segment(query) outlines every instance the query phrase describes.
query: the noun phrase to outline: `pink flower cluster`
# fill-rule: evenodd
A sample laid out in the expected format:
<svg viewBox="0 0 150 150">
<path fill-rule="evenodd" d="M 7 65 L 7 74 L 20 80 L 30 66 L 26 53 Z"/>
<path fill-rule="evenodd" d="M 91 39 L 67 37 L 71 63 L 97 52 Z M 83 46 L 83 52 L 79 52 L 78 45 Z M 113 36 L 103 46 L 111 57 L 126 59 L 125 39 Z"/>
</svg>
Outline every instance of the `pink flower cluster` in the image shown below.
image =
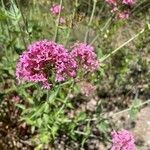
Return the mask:
<svg viewBox="0 0 150 150">
<path fill-rule="evenodd" d="M 117 5 L 117 1 L 115 0 L 106 0 L 106 1 L 109 5 L 113 5 L 116 6 Z"/>
<path fill-rule="evenodd" d="M 118 16 L 119 19 L 128 19 L 129 17 L 129 11 L 125 10 L 125 11 L 119 13 Z"/>
<path fill-rule="evenodd" d="M 133 0 L 123 0 L 123 2 L 121 3 L 128 5 L 132 5 L 136 2 Z"/>
<path fill-rule="evenodd" d="M 121 3 L 127 5 L 133 5 L 135 2 L 135 0 L 121 0 L 121 2 L 120 2 L 117 0 L 106 0 L 106 2 L 110 5 L 114 5 L 115 6 L 120 4 Z"/>
<path fill-rule="evenodd" d="M 94 49 L 93 47 L 84 43 L 75 43 L 71 52 L 72 57 L 77 61 L 81 62 L 78 64 L 82 66 L 78 66 L 80 67 L 84 67 L 83 68 L 89 71 L 93 71 L 97 69 L 98 67 L 98 62 L 96 58 L 96 53 L 95 55 Z"/>
<path fill-rule="evenodd" d="M 57 4 L 53 5 L 50 9 L 51 13 L 54 15 L 58 15 L 61 11 L 63 9 L 60 5 Z"/>
<path fill-rule="evenodd" d="M 112 8 L 111 12 L 115 14 L 117 18 L 122 19 L 128 19 L 130 13 L 129 9 L 125 9 L 127 8 L 123 6 L 130 6 L 130 7 L 134 5 L 135 4 L 135 0 L 120 0 L 122 1 L 114 0 L 106 0 L 106 1 L 111 8 Z"/>
<path fill-rule="evenodd" d="M 56 5 L 53 5 L 50 9 L 51 12 L 55 17 L 58 16 L 61 11 L 62 11 L 63 7 L 62 7 L 58 4 L 54 4 Z M 66 22 L 64 18 L 62 17 L 60 17 L 58 21 L 58 19 L 56 19 L 57 23 L 59 21 L 60 24 L 65 24 Z"/>
<path fill-rule="evenodd" d="M 21 99 L 19 96 L 13 96 L 12 98 L 13 102 L 18 103 L 22 100 Z"/>
<path fill-rule="evenodd" d="M 113 145 L 112 144 L 111 150 L 135 150 L 135 146 L 134 141 L 135 143 L 133 135 L 128 131 L 126 130 L 122 130 L 120 131 L 114 131 L 111 133 L 112 137 L 112 141 Z"/>
<path fill-rule="evenodd" d="M 84 68 L 90 70 L 88 71 L 93 71 L 97 69 L 98 67 L 98 62 L 96 59 L 96 55 L 94 52 L 94 48 L 86 44 L 79 43 L 74 46 L 72 51 L 70 54 L 68 50 L 64 48 L 64 46 L 51 41 L 44 40 L 42 41 L 38 41 L 30 45 L 29 46 L 27 50 L 21 55 L 17 64 L 16 71 L 16 76 L 18 81 L 23 81 L 21 80 L 28 81 L 37 83 L 41 83 L 43 88 L 45 88 L 49 89 L 52 85 L 51 77 L 54 77 L 54 80 L 58 82 L 63 81 L 68 77 L 76 77 L 77 69 L 78 66 L 82 64 Z M 77 63 L 77 59 L 78 57 L 78 61 Z"/>
<path fill-rule="evenodd" d="M 49 89 L 51 86 L 51 84 L 49 82 L 49 76 L 51 76 L 55 75 L 55 80 L 58 81 L 63 81 L 68 76 L 74 77 L 76 76 L 76 72 L 75 72 L 77 65 L 75 60 L 71 57 L 67 51 L 63 46 L 64 45 L 55 44 L 57 43 L 49 41 L 45 40 L 42 40 L 44 41 L 39 41 L 34 43 L 30 45 L 26 51 L 21 55 L 19 61 L 17 65 L 16 74 L 17 79 L 20 80 L 30 81 L 38 83 L 36 82 L 39 82 L 43 84 L 41 85 L 45 88 Z"/>
</svg>

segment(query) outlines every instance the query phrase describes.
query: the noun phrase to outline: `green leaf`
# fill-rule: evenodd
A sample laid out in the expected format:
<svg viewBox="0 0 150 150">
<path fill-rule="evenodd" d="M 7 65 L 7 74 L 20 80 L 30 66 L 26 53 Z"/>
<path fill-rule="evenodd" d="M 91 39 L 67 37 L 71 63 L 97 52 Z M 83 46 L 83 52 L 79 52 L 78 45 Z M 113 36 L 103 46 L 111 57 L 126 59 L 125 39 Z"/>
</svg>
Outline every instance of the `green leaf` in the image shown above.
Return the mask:
<svg viewBox="0 0 150 150">
<path fill-rule="evenodd" d="M 139 111 L 139 108 L 134 107 L 133 106 L 129 112 L 130 117 L 133 119 L 135 119 Z"/>
<path fill-rule="evenodd" d="M 49 97 L 48 101 L 51 103 L 53 103 L 54 102 L 59 90 L 59 87 L 57 87 L 56 90 L 51 91 Z"/>
<path fill-rule="evenodd" d="M 36 117 L 38 117 L 42 115 L 45 109 L 45 104 L 43 104 L 35 108 L 36 112 L 35 110 L 34 112 L 30 118 L 30 119 Z"/>
<path fill-rule="evenodd" d="M 103 57 L 103 50 L 100 48 L 98 48 L 96 52 L 97 54 L 98 59 L 101 59 L 99 58 Z"/>
<path fill-rule="evenodd" d="M 53 139 L 55 139 L 57 132 L 59 128 L 59 126 L 55 124 L 54 124 L 52 128 L 51 127 L 51 132 Z"/>
<path fill-rule="evenodd" d="M 86 113 L 82 112 L 80 112 L 77 116 L 75 120 L 78 122 L 82 121 L 86 119 Z"/>
<path fill-rule="evenodd" d="M 109 127 L 109 125 L 107 121 L 105 120 L 101 121 L 101 122 L 97 124 L 97 128 L 101 131 L 100 132 L 106 133 L 108 131 Z"/>
<path fill-rule="evenodd" d="M 42 133 L 40 136 L 40 138 L 41 142 L 47 144 L 49 141 L 49 135 L 46 133 Z"/>
<path fill-rule="evenodd" d="M 43 114 L 43 120 L 46 126 L 47 123 L 48 125 L 49 120 L 49 116 L 47 114 Z"/>
<path fill-rule="evenodd" d="M 139 106 L 141 102 L 141 100 L 136 98 L 137 99 L 134 99 L 131 109 L 129 110 L 129 114 L 132 119 L 135 119 L 139 111 Z"/>
<path fill-rule="evenodd" d="M 35 150 L 41 150 L 43 146 L 43 144 L 39 144 L 39 145 L 35 147 Z"/>
<path fill-rule="evenodd" d="M 48 102 L 47 104 L 46 102 L 44 112 L 47 113 L 49 113 L 50 109 Z"/>
<path fill-rule="evenodd" d="M 40 128 L 43 122 L 41 118 L 38 118 L 37 121 L 37 126 Z"/>
<path fill-rule="evenodd" d="M 19 9 L 17 7 L 15 3 L 11 0 L 11 4 L 9 14 L 10 17 L 16 21 L 14 23 L 16 24 L 19 20 L 21 18 L 21 14 Z"/>
<path fill-rule="evenodd" d="M 0 20 L 5 20 L 9 17 L 8 16 L 6 12 L 3 8 L 0 8 Z"/>
<path fill-rule="evenodd" d="M 32 126 L 36 124 L 36 122 L 32 120 L 27 117 L 22 117 L 22 120 L 25 120 L 27 124 L 32 125 Z"/>
<path fill-rule="evenodd" d="M 72 131 L 70 132 L 74 131 L 74 130 L 77 125 L 73 122 L 72 121 L 69 125 L 69 128 L 68 129 Z"/>
<path fill-rule="evenodd" d="M 25 109 L 25 106 L 21 104 L 16 104 L 14 105 L 23 110 Z"/>
<path fill-rule="evenodd" d="M 72 104 L 71 103 L 67 103 L 66 105 L 68 108 L 72 108 L 73 109 L 74 108 Z"/>
</svg>

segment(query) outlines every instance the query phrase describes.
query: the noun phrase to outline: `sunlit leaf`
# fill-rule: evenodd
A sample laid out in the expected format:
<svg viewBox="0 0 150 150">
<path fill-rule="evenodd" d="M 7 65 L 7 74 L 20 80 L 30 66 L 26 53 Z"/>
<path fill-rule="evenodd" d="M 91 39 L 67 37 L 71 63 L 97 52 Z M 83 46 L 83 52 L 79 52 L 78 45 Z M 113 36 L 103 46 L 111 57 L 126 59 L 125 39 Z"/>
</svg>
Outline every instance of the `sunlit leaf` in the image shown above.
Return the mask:
<svg viewBox="0 0 150 150">
<path fill-rule="evenodd" d="M 135 99 L 134 100 L 132 106 L 129 112 L 130 117 L 133 119 L 135 119 L 139 111 L 139 106 L 141 102 L 141 100 L 137 98 Z"/>
</svg>

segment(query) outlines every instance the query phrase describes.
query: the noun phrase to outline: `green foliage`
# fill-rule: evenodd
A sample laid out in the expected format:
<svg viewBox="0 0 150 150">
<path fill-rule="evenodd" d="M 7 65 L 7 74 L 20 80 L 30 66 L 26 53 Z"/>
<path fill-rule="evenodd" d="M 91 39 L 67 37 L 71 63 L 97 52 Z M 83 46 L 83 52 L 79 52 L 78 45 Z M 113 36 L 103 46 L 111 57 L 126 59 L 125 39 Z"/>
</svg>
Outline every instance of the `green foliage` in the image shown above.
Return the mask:
<svg viewBox="0 0 150 150">
<path fill-rule="evenodd" d="M 137 99 L 134 99 L 133 103 L 129 112 L 129 114 L 132 119 L 136 119 L 137 115 L 139 111 L 139 106 L 141 102 L 141 100 L 136 98 Z"/>
<path fill-rule="evenodd" d="M 101 131 L 99 132 L 106 133 L 107 133 L 109 129 L 109 124 L 107 120 L 103 119 L 100 121 L 99 122 L 97 125 L 97 128 Z"/>
</svg>

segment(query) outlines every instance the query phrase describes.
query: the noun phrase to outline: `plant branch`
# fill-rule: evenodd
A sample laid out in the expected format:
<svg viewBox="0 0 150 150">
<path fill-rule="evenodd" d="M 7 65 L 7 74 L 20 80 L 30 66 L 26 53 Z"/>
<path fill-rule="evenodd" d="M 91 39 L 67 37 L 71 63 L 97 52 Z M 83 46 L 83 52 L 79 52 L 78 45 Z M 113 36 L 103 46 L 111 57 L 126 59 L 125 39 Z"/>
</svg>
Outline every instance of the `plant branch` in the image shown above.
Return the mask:
<svg viewBox="0 0 150 150">
<path fill-rule="evenodd" d="M 75 6 L 72 17 L 71 22 L 71 26 L 70 24 L 69 30 L 67 34 L 65 44 L 64 43 L 65 47 L 67 45 L 70 34 L 71 30 L 73 26 L 73 23 L 75 16 L 78 5 L 78 0 L 75 1 Z"/>
<path fill-rule="evenodd" d="M 100 62 L 103 62 L 104 61 L 113 55 L 117 52 L 122 48 L 132 41 L 145 31 L 145 29 L 142 29 L 140 32 L 135 35 L 130 39 L 117 48 L 111 52 L 107 55 L 100 59 Z"/>
<path fill-rule="evenodd" d="M 109 116 L 112 117 L 110 116 L 114 117 L 120 114 L 130 111 L 132 108 L 132 107 L 125 109 L 119 112 L 115 113 Z M 138 108 L 142 107 L 142 106 L 147 104 L 150 103 L 150 99 L 136 106 L 134 106 L 134 108 Z"/>
<path fill-rule="evenodd" d="M 54 37 L 54 41 L 57 42 L 58 34 L 59 25 L 60 19 L 61 11 L 59 11 L 58 18 L 56 22 L 56 28 Z M 63 0 L 60 0 L 60 8 L 62 8 L 62 4 Z"/>
<path fill-rule="evenodd" d="M 20 11 L 22 18 L 23 21 L 26 29 L 26 31 L 29 37 L 29 41 L 31 44 L 30 35 L 30 34 L 28 30 L 28 24 L 23 13 L 23 11 L 18 1 L 19 0 L 14 0 L 16 4 L 16 5 L 20 10 Z"/>
<path fill-rule="evenodd" d="M 59 114 L 64 108 L 68 100 L 69 95 L 71 92 L 74 85 L 74 81 L 72 81 L 72 82 L 67 95 L 64 101 L 64 103 L 57 113 L 56 114 L 56 118 Z"/>
<path fill-rule="evenodd" d="M 107 27 L 110 22 L 111 22 L 112 18 L 113 17 L 109 18 L 102 29 L 100 29 L 100 32 L 103 32 Z M 94 39 L 91 41 L 90 45 L 91 45 L 98 39 L 100 35 L 98 35 L 100 34 L 96 35 Z"/>
<path fill-rule="evenodd" d="M 129 111 L 133 108 L 131 107 L 128 108 L 123 110 L 112 114 L 107 116 L 107 118 L 115 117 L 116 116 L 123 113 L 124 113 Z M 150 103 L 150 99 L 148 100 L 147 100 L 144 102 L 136 106 L 135 107 L 135 108 L 139 108 L 149 103 Z M 95 121 L 99 119 L 96 117 L 91 119 L 86 119 L 86 121 Z"/>
<path fill-rule="evenodd" d="M 18 20 L 17 23 L 20 30 L 22 37 L 21 35 L 23 43 L 26 50 L 26 41 L 25 41 L 23 32 L 20 24 Z M 17 14 L 14 7 L 14 1 L 11 1 L 13 11 L 14 11 L 15 16 L 17 16 Z"/>
<path fill-rule="evenodd" d="M 92 11 L 91 15 L 90 20 L 87 26 L 87 30 L 85 36 L 84 42 L 86 43 L 88 39 L 89 34 L 89 30 L 93 19 L 96 7 L 97 0 L 93 0 L 93 2 L 94 2 Z"/>
</svg>

